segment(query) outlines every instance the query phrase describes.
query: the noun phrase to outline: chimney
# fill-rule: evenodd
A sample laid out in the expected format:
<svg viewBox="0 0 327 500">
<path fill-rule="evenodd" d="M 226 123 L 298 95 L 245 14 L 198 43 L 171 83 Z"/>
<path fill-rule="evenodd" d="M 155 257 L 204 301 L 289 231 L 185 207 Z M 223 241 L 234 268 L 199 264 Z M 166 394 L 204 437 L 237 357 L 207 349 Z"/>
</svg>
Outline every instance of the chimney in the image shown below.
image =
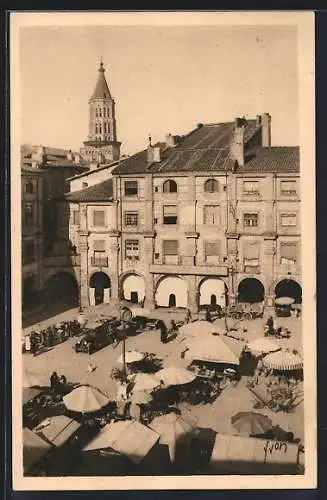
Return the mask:
<svg viewBox="0 0 327 500">
<path fill-rule="evenodd" d="M 166 143 L 167 147 L 175 147 L 176 145 L 176 140 L 175 136 L 174 136 L 170 133 L 166 135 Z"/>
<path fill-rule="evenodd" d="M 262 130 L 261 128 L 262 143 L 262 147 L 271 147 L 271 116 L 267 113 L 263 113 L 261 117 L 261 124 Z"/>
<path fill-rule="evenodd" d="M 147 153 L 147 159 L 149 163 L 157 163 L 161 161 L 161 154 L 160 147 L 158 146 L 151 146 L 151 144 L 148 148 Z"/>
<path fill-rule="evenodd" d="M 244 166 L 245 161 L 244 154 L 244 122 L 242 118 L 235 118 L 235 127 L 233 135 L 230 146 L 230 151 L 232 158 L 236 161 L 239 166 Z"/>
<path fill-rule="evenodd" d="M 66 157 L 67 157 L 67 160 L 72 161 L 73 159 L 73 155 L 71 150 L 68 150 Z"/>
</svg>

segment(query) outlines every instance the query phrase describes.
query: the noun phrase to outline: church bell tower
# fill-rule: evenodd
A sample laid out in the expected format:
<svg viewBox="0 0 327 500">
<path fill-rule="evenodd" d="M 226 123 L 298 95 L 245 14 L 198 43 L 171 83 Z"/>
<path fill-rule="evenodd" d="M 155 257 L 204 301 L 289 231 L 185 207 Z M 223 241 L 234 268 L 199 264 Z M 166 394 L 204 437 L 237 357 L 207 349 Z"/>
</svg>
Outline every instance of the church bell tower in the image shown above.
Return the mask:
<svg viewBox="0 0 327 500">
<path fill-rule="evenodd" d="M 81 154 L 85 160 L 100 163 L 107 163 L 118 160 L 120 156 L 120 149 L 121 143 L 117 141 L 116 131 L 115 102 L 111 96 L 110 91 L 105 76 L 105 70 L 102 60 L 98 72 L 98 79 L 93 93 L 89 101 L 89 130 L 88 139 L 83 142 L 84 146 L 81 150 Z"/>
</svg>

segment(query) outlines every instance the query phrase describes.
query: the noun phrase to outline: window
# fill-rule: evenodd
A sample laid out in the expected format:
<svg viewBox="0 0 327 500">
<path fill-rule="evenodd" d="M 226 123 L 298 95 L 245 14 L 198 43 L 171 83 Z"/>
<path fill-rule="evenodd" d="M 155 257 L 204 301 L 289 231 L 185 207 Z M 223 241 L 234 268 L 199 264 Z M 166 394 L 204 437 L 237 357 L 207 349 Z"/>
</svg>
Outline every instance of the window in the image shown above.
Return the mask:
<svg viewBox="0 0 327 500">
<path fill-rule="evenodd" d="M 94 240 L 94 245 L 93 243 L 94 248 L 94 252 L 100 252 L 102 253 L 106 251 L 105 246 L 105 240 Z"/>
<path fill-rule="evenodd" d="M 243 191 L 245 195 L 258 195 L 259 193 L 259 182 L 257 181 L 244 181 L 243 184 Z"/>
<path fill-rule="evenodd" d="M 204 224 L 211 225 L 220 223 L 220 206 L 216 205 L 206 205 L 208 206 L 204 206 Z"/>
<path fill-rule="evenodd" d="M 25 188 L 25 192 L 29 194 L 33 194 L 34 192 L 34 183 L 32 181 L 28 181 L 27 183 L 26 181 Z"/>
<path fill-rule="evenodd" d="M 23 262 L 24 264 L 28 264 L 34 262 L 35 258 L 35 249 L 34 242 L 32 241 L 28 242 L 26 242 L 24 243 L 23 252 Z"/>
<path fill-rule="evenodd" d="M 107 111 L 105 107 L 103 110 L 103 116 L 106 117 L 106 111 Z"/>
<path fill-rule="evenodd" d="M 167 264 L 178 264 L 178 240 L 164 240 L 163 243 L 163 249 L 164 263 Z"/>
<path fill-rule="evenodd" d="M 258 225 L 258 213 L 245 213 L 243 219 L 243 223 L 245 228 L 248 227 L 257 227 Z"/>
<path fill-rule="evenodd" d="M 167 205 L 163 207 L 163 224 L 177 224 L 177 218 L 178 220 L 177 213 L 177 206 L 173 205 Z"/>
<path fill-rule="evenodd" d="M 79 209 L 76 209 L 72 211 L 72 217 L 73 225 L 75 225 L 79 226 L 80 222 L 80 216 Z"/>
<path fill-rule="evenodd" d="M 295 265 L 297 261 L 297 243 L 295 242 L 282 242 L 280 246 L 280 261 L 282 265 Z"/>
<path fill-rule="evenodd" d="M 35 207 L 34 205 L 30 203 L 26 203 L 24 207 L 24 222 L 26 226 L 32 226 L 34 223 Z"/>
<path fill-rule="evenodd" d="M 126 260 L 139 260 L 139 241 L 137 240 L 126 240 L 125 243 L 125 256 Z"/>
<path fill-rule="evenodd" d="M 297 214 L 295 213 L 284 213 L 286 214 L 281 214 L 281 226 L 286 227 L 292 226 L 296 226 L 297 224 Z"/>
<path fill-rule="evenodd" d="M 103 267 L 108 265 L 108 259 L 106 256 L 106 244 L 105 240 L 94 240 L 93 245 L 94 252 L 93 257 L 92 259 L 91 257 L 91 264 L 98 267 Z"/>
<path fill-rule="evenodd" d="M 86 182 L 82 182 L 82 187 L 83 189 L 88 187 L 88 183 Z"/>
<path fill-rule="evenodd" d="M 173 180 L 168 180 L 164 182 L 163 187 L 163 192 L 166 193 L 177 193 L 177 183 Z"/>
<path fill-rule="evenodd" d="M 105 121 L 104 126 L 104 132 L 106 135 L 107 131 L 107 125 Z"/>
<path fill-rule="evenodd" d="M 218 184 L 217 180 L 213 179 L 209 179 L 205 182 L 204 187 L 204 191 L 208 193 L 213 193 L 218 191 Z"/>
<path fill-rule="evenodd" d="M 138 213 L 136 212 L 125 212 L 125 226 L 138 226 Z"/>
<path fill-rule="evenodd" d="M 244 270 L 245 273 L 260 273 L 260 247 L 258 242 L 254 242 L 250 241 L 245 243 L 243 248 Z"/>
<path fill-rule="evenodd" d="M 105 226 L 105 211 L 103 210 L 94 210 L 93 213 L 93 225 L 96 226 L 101 226 L 101 227 Z"/>
<path fill-rule="evenodd" d="M 204 249 L 205 263 L 210 265 L 211 264 L 217 264 L 219 260 L 220 250 L 220 241 L 206 241 L 204 245 Z"/>
<path fill-rule="evenodd" d="M 125 181 L 124 186 L 125 197 L 126 196 L 137 196 L 138 194 L 138 182 L 136 181 Z"/>
<path fill-rule="evenodd" d="M 297 195 L 296 182 L 295 180 L 284 180 L 286 181 L 281 181 L 281 194 L 284 195 Z"/>
<path fill-rule="evenodd" d="M 98 124 L 95 124 L 95 132 L 97 135 L 99 131 Z"/>
</svg>

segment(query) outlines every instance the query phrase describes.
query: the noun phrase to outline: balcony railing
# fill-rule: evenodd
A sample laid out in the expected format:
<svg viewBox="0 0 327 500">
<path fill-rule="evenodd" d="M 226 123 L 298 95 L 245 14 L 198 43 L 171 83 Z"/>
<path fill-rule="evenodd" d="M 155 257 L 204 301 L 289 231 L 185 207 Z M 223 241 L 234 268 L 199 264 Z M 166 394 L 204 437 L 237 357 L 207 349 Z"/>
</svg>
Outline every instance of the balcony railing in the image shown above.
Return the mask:
<svg viewBox="0 0 327 500">
<path fill-rule="evenodd" d="M 108 267 L 108 257 L 91 257 L 91 265 L 97 267 Z"/>
</svg>

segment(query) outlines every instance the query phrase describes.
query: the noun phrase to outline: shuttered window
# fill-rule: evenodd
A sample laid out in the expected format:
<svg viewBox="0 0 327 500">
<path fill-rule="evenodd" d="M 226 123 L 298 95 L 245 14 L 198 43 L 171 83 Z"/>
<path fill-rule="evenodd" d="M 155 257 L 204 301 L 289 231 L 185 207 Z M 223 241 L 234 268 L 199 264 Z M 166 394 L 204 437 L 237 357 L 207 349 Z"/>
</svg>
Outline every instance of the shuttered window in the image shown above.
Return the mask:
<svg viewBox="0 0 327 500">
<path fill-rule="evenodd" d="M 286 243 L 281 243 L 280 250 L 281 264 L 296 264 L 297 260 L 297 243 L 293 242 L 284 242 Z"/>
<path fill-rule="evenodd" d="M 297 191 L 296 182 L 295 180 L 284 180 L 286 181 L 281 181 L 281 194 L 284 195 L 296 195 Z"/>
<path fill-rule="evenodd" d="M 105 240 L 95 240 L 94 243 L 94 251 L 101 252 L 105 252 Z"/>
<path fill-rule="evenodd" d="M 93 213 L 93 225 L 96 226 L 101 226 L 101 227 L 105 226 L 105 211 L 103 210 L 94 210 Z"/>
<path fill-rule="evenodd" d="M 258 273 L 260 269 L 260 248 L 258 242 L 246 242 L 243 248 L 244 268 L 244 272 Z"/>
<path fill-rule="evenodd" d="M 177 193 L 177 185 L 175 181 L 173 180 L 168 180 L 164 182 L 163 187 L 163 192 L 166 193 Z"/>
<path fill-rule="evenodd" d="M 163 207 L 163 223 L 166 224 L 177 224 L 177 218 L 178 220 L 177 213 L 177 206 L 175 205 L 167 205 Z"/>
<path fill-rule="evenodd" d="M 220 250 L 221 246 L 219 240 L 215 241 L 206 241 L 204 245 L 205 263 L 209 265 L 217 265 L 219 262 Z"/>
<path fill-rule="evenodd" d="M 124 186 L 125 197 L 126 196 L 137 196 L 138 194 L 138 182 L 136 181 L 125 181 Z"/>
<path fill-rule="evenodd" d="M 75 225 L 79 226 L 80 222 L 80 214 L 78 209 L 76 209 L 72 211 L 72 217 L 73 225 Z"/>
<path fill-rule="evenodd" d="M 208 193 L 213 193 L 218 191 L 218 184 L 217 180 L 213 179 L 209 179 L 205 182 L 204 187 L 204 191 Z"/>
<path fill-rule="evenodd" d="M 244 194 L 259 194 L 259 182 L 257 181 L 244 181 L 243 184 L 243 190 Z"/>
<path fill-rule="evenodd" d="M 208 205 L 204 206 L 204 224 L 209 225 L 219 224 L 220 222 L 220 206 L 216 205 Z"/>
<path fill-rule="evenodd" d="M 178 255 L 178 240 L 164 240 L 163 243 L 163 254 L 166 255 Z"/>
<path fill-rule="evenodd" d="M 285 214 L 281 214 L 281 224 L 283 227 L 296 226 L 297 224 L 297 217 L 296 213 L 289 213 Z"/>
<path fill-rule="evenodd" d="M 133 240 L 126 240 L 125 243 L 125 258 L 128 260 L 139 260 L 139 240 Z"/>
</svg>

